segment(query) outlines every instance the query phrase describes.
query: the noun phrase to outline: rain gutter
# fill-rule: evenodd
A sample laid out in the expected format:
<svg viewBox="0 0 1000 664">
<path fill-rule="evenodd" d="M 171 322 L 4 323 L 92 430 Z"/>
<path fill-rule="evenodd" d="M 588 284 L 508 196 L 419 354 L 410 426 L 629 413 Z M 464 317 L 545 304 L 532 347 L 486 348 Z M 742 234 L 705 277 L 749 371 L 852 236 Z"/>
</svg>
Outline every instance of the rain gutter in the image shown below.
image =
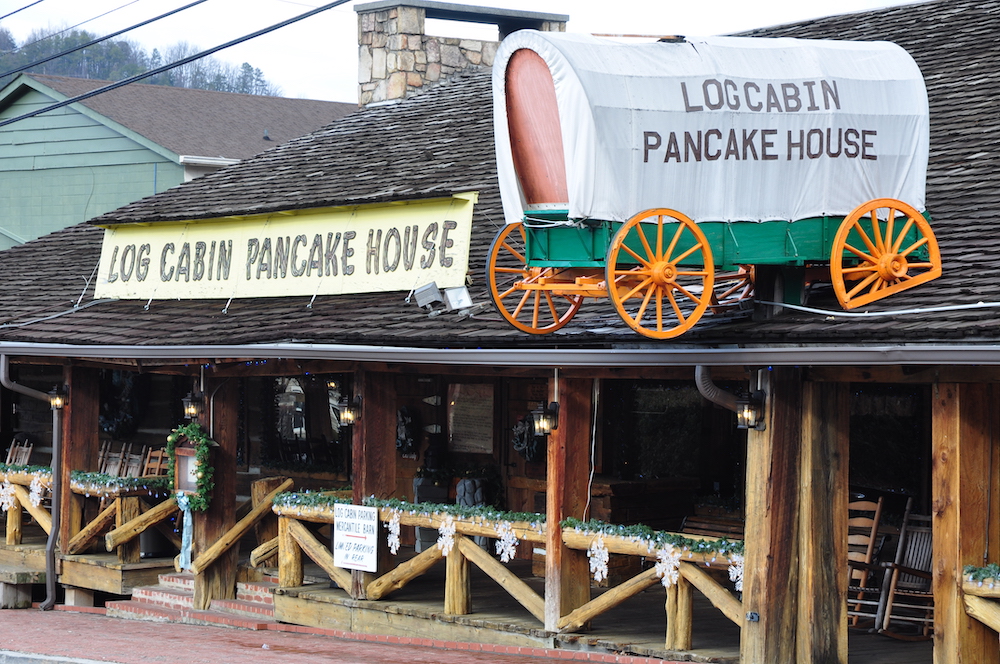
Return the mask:
<svg viewBox="0 0 1000 664">
<path fill-rule="evenodd" d="M 274 359 L 324 360 L 445 365 L 478 365 L 502 367 L 583 367 L 720 366 L 744 365 L 759 366 L 1000 365 L 1000 344 L 965 345 L 780 346 L 703 348 L 669 345 L 616 347 L 603 349 L 547 348 L 438 348 L 370 345 L 289 343 L 228 345 L 85 345 L 15 342 L 0 342 L 0 353 L 19 356 L 81 358 L 109 358 L 133 360 Z"/>
</svg>

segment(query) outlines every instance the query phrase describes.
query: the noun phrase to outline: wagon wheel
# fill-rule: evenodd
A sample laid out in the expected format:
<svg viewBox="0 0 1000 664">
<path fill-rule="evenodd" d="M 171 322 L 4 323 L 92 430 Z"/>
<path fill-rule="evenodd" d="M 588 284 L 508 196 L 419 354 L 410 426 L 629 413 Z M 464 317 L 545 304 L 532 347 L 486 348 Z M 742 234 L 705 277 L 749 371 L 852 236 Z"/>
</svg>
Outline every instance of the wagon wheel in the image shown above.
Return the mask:
<svg viewBox="0 0 1000 664">
<path fill-rule="evenodd" d="M 669 209 L 653 209 L 639 213 L 624 223 L 613 238 L 607 254 L 606 275 L 609 296 L 620 317 L 634 330 L 650 338 L 663 339 L 676 337 L 691 328 L 703 315 L 713 296 L 714 268 L 710 246 L 704 234 L 692 220 L 683 214 Z"/>
<path fill-rule="evenodd" d="M 711 308 L 714 313 L 719 313 L 739 307 L 742 301 L 753 299 L 755 292 L 754 286 L 755 274 L 755 267 L 751 265 L 740 265 L 735 272 L 719 273 L 715 275 L 715 288 L 712 295 Z"/>
<path fill-rule="evenodd" d="M 830 265 L 832 283 L 839 302 L 846 309 L 855 308 L 934 279 L 941 275 L 942 267 L 938 245 L 928 222 L 917 210 L 905 203 L 894 199 L 876 199 L 860 205 L 844 219 L 833 241 Z M 917 255 L 918 250 L 926 252 L 926 260 Z M 853 259 L 857 259 L 861 262 L 852 266 Z M 845 253 L 849 263 L 845 267 Z"/>
<path fill-rule="evenodd" d="M 534 334 L 552 333 L 566 325 L 582 305 L 583 297 L 557 294 L 543 287 L 531 289 L 556 273 L 552 268 L 529 267 L 526 263 L 525 252 L 525 231 L 522 223 L 507 224 L 497 235 L 490 248 L 487 260 L 486 275 L 493 301 L 501 315 L 518 330 Z"/>
</svg>

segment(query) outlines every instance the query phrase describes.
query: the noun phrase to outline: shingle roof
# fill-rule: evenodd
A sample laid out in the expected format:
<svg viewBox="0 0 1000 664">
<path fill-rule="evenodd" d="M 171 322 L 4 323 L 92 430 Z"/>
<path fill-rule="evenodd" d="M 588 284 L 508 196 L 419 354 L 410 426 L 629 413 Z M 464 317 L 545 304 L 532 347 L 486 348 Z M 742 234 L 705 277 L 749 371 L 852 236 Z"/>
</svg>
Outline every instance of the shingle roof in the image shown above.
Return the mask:
<svg viewBox="0 0 1000 664">
<path fill-rule="evenodd" d="M 356 104 L 230 93 L 147 84 L 131 84 L 78 102 L 179 155 L 244 159 L 296 137 L 304 135 L 357 110 Z M 108 85 L 108 81 L 33 74 L 27 76 L 69 98 Z M 263 139 L 266 131 L 270 140 Z"/>
<path fill-rule="evenodd" d="M 930 97 L 932 132 L 927 204 L 944 259 L 944 277 L 868 306 L 865 311 L 919 310 L 880 318 L 855 318 L 788 311 L 769 320 L 707 315 L 693 329 L 673 342 L 651 342 L 627 329 L 606 302 L 588 300 L 572 322 L 555 334 L 538 337 L 517 332 L 492 311 L 460 320 L 452 313 L 430 318 L 399 293 L 318 297 L 310 309 L 308 297 L 234 300 L 224 314 L 225 302 L 207 300 L 135 302 L 108 302 L 28 325 L 4 326 L 71 309 L 80 297 L 87 303 L 92 287 L 83 288 L 97 264 L 101 231 L 91 226 L 77 226 L 0 254 L 0 286 L 20 296 L 0 300 L 0 340 L 76 343 L 172 344 L 255 343 L 286 341 L 365 343 L 437 346 L 554 346 L 676 343 L 757 345 L 933 342 L 994 343 L 1000 339 L 1000 317 L 992 307 L 926 312 L 927 307 L 1000 302 L 1000 172 L 997 161 L 1000 120 L 993 107 L 1000 94 L 1000 52 L 989 38 L 1000 29 L 1000 2 L 940 1 L 848 15 L 758 31 L 754 35 L 894 40 L 912 53 L 923 71 Z M 488 301 L 483 276 L 484 256 L 502 218 L 495 173 L 488 73 L 466 74 L 401 103 L 364 110 L 245 162 L 102 216 L 99 223 L 185 219 L 349 203 L 436 196 L 459 191 L 478 190 L 470 268 L 474 301 Z M 810 295 L 809 306 L 840 312 L 829 287 L 820 285 Z"/>
</svg>

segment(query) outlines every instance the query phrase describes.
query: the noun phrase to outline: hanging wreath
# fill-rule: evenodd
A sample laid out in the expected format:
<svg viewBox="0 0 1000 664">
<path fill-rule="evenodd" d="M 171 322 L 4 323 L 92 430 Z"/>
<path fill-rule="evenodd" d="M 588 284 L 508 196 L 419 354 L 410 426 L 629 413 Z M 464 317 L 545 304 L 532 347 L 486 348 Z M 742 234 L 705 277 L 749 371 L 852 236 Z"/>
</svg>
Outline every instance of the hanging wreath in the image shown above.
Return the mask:
<svg viewBox="0 0 1000 664">
<path fill-rule="evenodd" d="M 214 469 L 210 463 L 210 449 L 218 444 L 209 438 L 198 422 L 193 422 L 174 429 L 171 434 L 167 436 L 167 444 L 166 449 L 169 459 L 169 477 L 175 477 L 176 454 L 175 449 L 178 443 L 183 442 L 182 437 L 193 443 L 196 450 L 195 458 L 198 469 L 196 483 L 196 492 L 189 495 L 187 501 L 191 511 L 207 511 L 211 498 L 210 494 L 214 486 Z"/>
</svg>

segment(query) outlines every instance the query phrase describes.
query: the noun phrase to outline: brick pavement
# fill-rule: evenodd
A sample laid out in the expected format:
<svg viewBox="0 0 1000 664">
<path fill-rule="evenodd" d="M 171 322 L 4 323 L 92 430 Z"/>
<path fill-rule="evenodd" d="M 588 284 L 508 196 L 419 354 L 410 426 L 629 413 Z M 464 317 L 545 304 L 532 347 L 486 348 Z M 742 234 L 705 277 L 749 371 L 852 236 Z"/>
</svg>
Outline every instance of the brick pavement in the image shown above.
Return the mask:
<svg viewBox="0 0 1000 664">
<path fill-rule="evenodd" d="M 80 610 L 58 607 L 53 611 L 42 612 L 36 609 L 0 610 L 0 664 L 96 661 L 124 664 L 215 664 L 219 662 L 246 664 L 291 664 L 305 661 L 335 664 L 486 664 L 526 664 L 546 662 L 598 662 L 612 664 L 672 664 L 662 660 L 604 653 L 500 646 L 357 634 L 279 624 L 265 631 L 251 631 L 227 628 L 124 620 L 106 617 L 101 609 Z M 20 657 L 19 653 L 29 653 L 40 657 Z"/>
</svg>

